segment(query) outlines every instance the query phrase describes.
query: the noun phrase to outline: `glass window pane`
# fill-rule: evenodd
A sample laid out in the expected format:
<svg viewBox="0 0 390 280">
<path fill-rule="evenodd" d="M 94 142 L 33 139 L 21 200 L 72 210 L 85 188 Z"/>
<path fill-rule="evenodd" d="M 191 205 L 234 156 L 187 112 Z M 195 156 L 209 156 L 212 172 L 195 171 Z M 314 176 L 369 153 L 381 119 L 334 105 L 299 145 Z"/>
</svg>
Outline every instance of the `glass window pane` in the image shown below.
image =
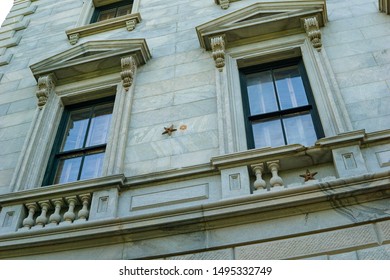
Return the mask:
<svg viewBox="0 0 390 280">
<path fill-rule="evenodd" d="M 278 96 L 280 104 L 282 110 L 301 106 L 308 105 L 308 102 L 305 91 L 301 76 L 299 71 L 298 66 L 291 66 L 274 70 L 274 74 Z"/>
<path fill-rule="evenodd" d="M 270 147 L 275 147 L 285 145 L 282 128 L 280 119 L 270 120 L 265 122 L 261 122 L 253 123 L 252 126 L 255 145 L 255 148 Z"/>
<path fill-rule="evenodd" d="M 88 147 L 101 144 L 105 144 L 107 141 L 107 137 L 110 125 L 112 113 L 113 107 L 112 109 L 112 104 L 107 104 L 95 108 L 94 115 L 93 113 L 87 139 L 86 147 Z"/>
<path fill-rule="evenodd" d="M 76 181 L 79 173 L 81 162 L 82 157 L 75 157 L 73 158 L 61 159 L 59 163 L 57 172 L 55 178 L 54 182 L 55 184 L 60 183 L 64 183 Z"/>
<path fill-rule="evenodd" d="M 287 144 L 294 144 L 298 143 L 308 147 L 313 146 L 317 139 L 316 133 L 314 127 L 310 112 L 306 114 L 302 114 L 296 115 L 289 117 L 283 118 L 283 124 L 286 132 Z"/>
<path fill-rule="evenodd" d="M 247 87 L 248 97 L 250 109 L 250 113 L 253 117 L 253 115 L 261 114 L 269 112 L 277 111 L 278 107 L 274 89 L 273 80 L 272 81 L 271 70 L 263 72 L 252 74 L 247 75 Z"/>
<path fill-rule="evenodd" d="M 126 5 L 118 8 L 116 16 L 118 17 L 121 16 L 129 14 L 131 14 L 132 7 L 131 3 L 130 5 Z"/>
<path fill-rule="evenodd" d="M 114 18 L 116 14 L 116 8 L 112 8 L 114 9 L 111 9 L 103 11 L 100 12 L 98 17 L 97 21 L 101 21 L 109 19 Z"/>
<path fill-rule="evenodd" d="M 81 174 L 80 179 L 80 180 L 94 178 L 99 177 L 101 174 L 103 164 L 104 154 L 105 153 L 96 153 L 98 154 L 93 154 L 87 155 L 85 156 Z"/>
<path fill-rule="evenodd" d="M 82 148 L 84 144 L 85 137 L 88 125 L 90 114 L 90 109 L 78 110 L 80 111 L 71 112 L 67 126 L 65 134 L 64 140 L 61 151 L 67 151 Z"/>
</svg>

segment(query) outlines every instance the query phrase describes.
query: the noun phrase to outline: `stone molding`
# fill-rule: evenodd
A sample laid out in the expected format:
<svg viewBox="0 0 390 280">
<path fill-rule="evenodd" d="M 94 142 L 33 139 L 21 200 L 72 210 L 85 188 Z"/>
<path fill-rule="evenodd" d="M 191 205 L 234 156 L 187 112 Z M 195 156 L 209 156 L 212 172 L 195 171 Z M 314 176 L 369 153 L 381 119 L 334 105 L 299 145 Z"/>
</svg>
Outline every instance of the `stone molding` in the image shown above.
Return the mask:
<svg viewBox="0 0 390 280">
<path fill-rule="evenodd" d="M 115 18 L 100 22 L 90 24 L 91 18 L 94 12 L 95 8 L 100 6 L 107 5 L 118 1 L 114 0 L 85 0 L 81 9 L 80 15 L 75 27 L 66 31 L 69 40 L 72 45 L 76 44 L 80 38 L 91 35 L 96 34 L 115 29 L 121 28 L 125 28 L 129 31 L 132 31 L 141 20 L 139 12 L 140 0 L 134 0 L 131 14 Z"/>
<path fill-rule="evenodd" d="M 86 25 L 70 29 L 65 31 L 68 37 L 70 43 L 73 45 L 77 43 L 79 39 L 85 37 L 96 34 L 101 33 L 115 29 L 122 28 L 126 28 L 126 30 L 131 31 L 135 29 L 136 24 L 141 23 L 141 17 L 139 13 L 133 13 L 131 14 L 122 16 Z"/>
<path fill-rule="evenodd" d="M 50 148 L 54 141 L 56 129 L 60 121 L 64 105 L 96 99 L 112 95 L 116 95 L 111 124 L 112 130 L 108 137 L 102 173 L 103 176 L 123 173 L 123 164 L 134 88 L 130 84 L 127 93 L 121 84 L 121 57 L 131 56 L 136 65 L 145 64 L 151 57 L 148 47 L 144 39 L 129 39 L 125 40 L 116 40 L 92 41 L 84 43 L 30 66 L 33 75 L 39 82 L 40 89 L 38 93 L 40 108 L 36 111 L 32 121 L 31 129 L 26 137 L 26 143 L 23 149 L 10 185 L 13 191 L 37 188 L 41 186 L 44 176 L 45 168 L 36 169 L 35 166 L 46 166 L 51 152 Z M 49 94 L 49 88 L 54 88 L 48 85 L 49 79 L 40 78 L 49 75 L 55 81 L 56 87 L 52 90 L 54 94 Z M 47 145 L 40 145 L 43 141 Z"/>
<path fill-rule="evenodd" d="M 379 0 L 379 10 L 382 12 L 387 13 L 385 14 L 390 15 L 390 0 Z"/>
<path fill-rule="evenodd" d="M 376 133 L 367 133 L 363 130 L 351 131 L 353 132 L 343 133 L 335 136 L 327 137 L 317 140 L 315 146 L 311 147 L 306 147 L 299 144 L 294 144 L 272 148 L 268 148 L 254 149 L 218 156 L 211 158 L 211 163 L 213 167 L 219 170 L 245 165 L 252 165 L 254 167 L 263 162 L 269 162 L 279 160 L 280 170 L 285 170 L 293 168 L 302 168 L 307 166 L 299 164 L 299 162 L 305 162 L 302 158 L 310 157 L 310 163 L 308 166 L 315 164 L 328 163 L 332 162 L 332 149 L 336 149 L 342 147 L 358 145 L 358 146 L 363 147 L 367 145 L 372 145 L 390 140 L 390 130 L 380 132 L 380 134 Z M 261 171 L 264 172 L 265 168 Z"/>
<path fill-rule="evenodd" d="M 352 205 L 359 204 L 389 197 L 389 193 L 385 194 L 390 174 L 386 172 L 382 172 L 362 175 L 349 178 L 337 179 L 327 183 L 317 183 L 301 187 L 298 193 L 295 189 L 284 189 L 276 193 L 272 192 L 232 198 L 215 202 L 210 202 L 199 205 L 157 212 L 150 214 L 140 214 L 128 217 L 104 219 L 89 221 L 79 224 L 73 224 L 61 227 L 49 228 L 38 228 L 33 231 L 22 231 L 2 234 L 0 245 L 0 258 L 8 258 L 23 255 L 30 251 L 25 249 L 39 248 L 39 253 L 51 252 L 56 241 L 61 240 L 61 248 L 67 250 L 85 248 L 100 245 L 111 244 L 111 237 L 122 237 L 116 240 L 146 240 L 166 236 L 167 232 L 161 231 L 161 226 L 175 228 L 175 234 L 188 233 L 188 226 L 193 225 L 195 229 L 208 230 L 206 223 L 214 230 L 225 227 L 238 217 L 246 223 L 263 221 L 268 220 L 270 216 L 279 218 L 288 217 L 295 214 L 309 213 L 313 211 L 332 209 L 341 203 L 345 207 Z M 349 221 L 345 220 L 343 226 L 349 226 L 357 223 L 353 220 Z M 373 218 L 369 222 L 374 222 L 378 219 L 383 221 L 383 217 Z M 307 234 L 311 231 L 305 230 L 301 234 Z M 15 245 L 14 239 L 18 238 L 19 242 Z M 23 250 L 18 252 L 13 246 Z M 335 227 L 340 228 L 341 225 L 336 223 Z M 280 238 L 283 234 L 276 233 Z M 63 234 L 67 234 L 65 240 Z M 213 244 L 209 249 L 214 248 Z M 4 196 L 0 196 L 1 201 Z"/>
<path fill-rule="evenodd" d="M 75 80 L 88 79 L 99 76 L 109 68 L 111 71 L 116 70 L 119 74 L 122 69 L 121 62 L 121 58 L 128 55 L 132 55 L 135 64 L 142 65 L 146 63 L 151 57 L 149 49 L 146 43 L 145 39 L 126 39 L 123 40 L 90 41 L 76 46 L 59 54 L 43 60 L 30 66 L 30 68 L 36 79 L 41 76 L 52 72 L 59 85 L 71 82 Z M 84 71 L 79 70 L 75 71 L 74 68 L 80 69 L 82 68 L 89 69 L 88 65 L 99 63 L 99 69 L 92 71 L 88 70 Z"/>
<path fill-rule="evenodd" d="M 196 27 L 196 29 L 201 46 L 207 50 L 212 50 L 210 37 L 224 35 L 226 47 L 230 47 L 263 40 L 270 40 L 276 38 L 305 32 L 302 19 L 316 16 L 319 27 L 325 26 L 327 19 L 326 4 L 324 0 L 307 1 L 256 3 L 213 20 Z"/>
</svg>

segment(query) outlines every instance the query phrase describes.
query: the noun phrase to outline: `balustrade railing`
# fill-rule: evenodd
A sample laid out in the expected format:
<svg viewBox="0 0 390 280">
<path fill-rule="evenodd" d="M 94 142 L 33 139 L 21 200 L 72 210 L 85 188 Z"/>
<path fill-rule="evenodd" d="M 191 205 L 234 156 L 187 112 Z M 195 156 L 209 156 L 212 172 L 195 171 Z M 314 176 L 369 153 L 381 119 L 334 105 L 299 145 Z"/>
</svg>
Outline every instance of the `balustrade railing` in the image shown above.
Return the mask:
<svg viewBox="0 0 390 280">
<path fill-rule="evenodd" d="M 27 216 L 22 223 L 22 227 L 17 231 L 22 231 L 46 227 L 54 227 L 60 225 L 86 222 L 89 215 L 89 209 L 91 201 L 91 196 L 90 192 L 85 194 L 62 197 L 40 201 L 26 203 L 25 206 L 28 209 Z"/>
</svg>

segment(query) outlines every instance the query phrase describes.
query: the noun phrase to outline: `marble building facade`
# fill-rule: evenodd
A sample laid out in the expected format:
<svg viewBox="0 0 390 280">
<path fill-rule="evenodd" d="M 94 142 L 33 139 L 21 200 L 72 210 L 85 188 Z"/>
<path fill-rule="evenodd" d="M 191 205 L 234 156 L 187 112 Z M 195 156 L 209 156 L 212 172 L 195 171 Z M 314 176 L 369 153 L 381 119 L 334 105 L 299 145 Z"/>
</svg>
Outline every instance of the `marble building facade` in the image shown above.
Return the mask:
<svg viewBox="0 0 390 280">
<path fill-rule="evenodd" d="M 16 0 L 0 31 L 0 259 L 331 259 L 390 259 L 390 86 L 390 2 L 386 0 L 165 0 L 62 0 Z"/>
</svg>

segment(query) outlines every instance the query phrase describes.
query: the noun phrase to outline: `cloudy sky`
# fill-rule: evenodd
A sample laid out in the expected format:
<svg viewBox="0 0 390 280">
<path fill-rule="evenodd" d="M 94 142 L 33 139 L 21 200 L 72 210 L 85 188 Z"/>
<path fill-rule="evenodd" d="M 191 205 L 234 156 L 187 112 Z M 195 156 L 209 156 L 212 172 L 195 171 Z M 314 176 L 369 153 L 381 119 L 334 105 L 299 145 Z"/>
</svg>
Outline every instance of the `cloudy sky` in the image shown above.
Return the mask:
<svg viewBox="0 0 390 280">
<path fill-rule="evenodd" d="M 3 22 L 8 13 L 12 6 L 13 0 L 0 0 L 0 25 Z"/>
</svg>

